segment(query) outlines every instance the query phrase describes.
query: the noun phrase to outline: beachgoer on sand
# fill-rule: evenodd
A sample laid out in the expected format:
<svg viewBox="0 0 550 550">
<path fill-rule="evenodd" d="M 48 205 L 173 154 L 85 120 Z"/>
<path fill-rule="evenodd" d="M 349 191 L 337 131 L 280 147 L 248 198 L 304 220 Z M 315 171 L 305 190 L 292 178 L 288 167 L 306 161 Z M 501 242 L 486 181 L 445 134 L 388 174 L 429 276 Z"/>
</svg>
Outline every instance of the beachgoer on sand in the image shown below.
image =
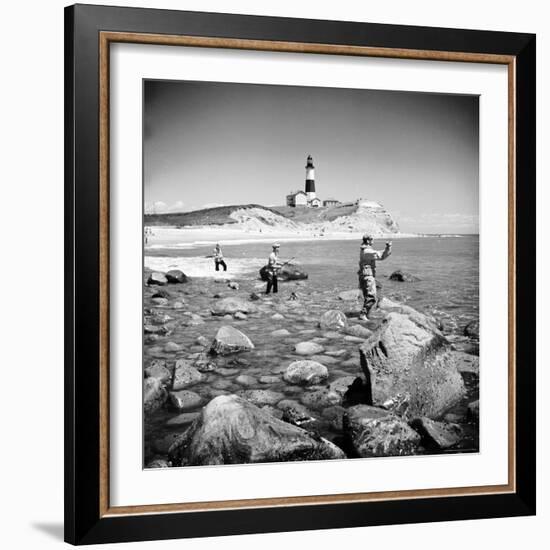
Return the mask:
<svg viewBox="0 0 550 550">
<path fill-rule="evenodd" d="M 274 294 L 278 292 L 278 277 L 280 269 L 282 265 L 279 260 L 279 250 L 280 246 L 279 243 L 274 243 L 272 246 L 272 251 L 270 255 L 269 255 L 266 272 L 267 278 L 266 294 L 269 294 L 272 289 Z"/>
<path fill-rule="evenodd" d="M 218 242 L 215 247 L 214 251 L 215 271 L 219 271 L 220 264 L 222 266 L 224 271 L 227 271 L 227 266 L 224 260 L 223 254 L 221 248 L 221 247 Z"/>
<path fill-rule="evenodd" d="M 359 287 L 362 291 L 364 300 L 359 320 L 367 320 L 370 312 L 377 302 L 376 264 L 376 260 L 385 260 L 391 253 L 392 242 L 387 242 L 383 251 L 376 251 L 373 247 L 373 236 L 366 233 L 363 237 L 363 242 L 360 248 L 359 267 L 358 275 L 359 279 Z"/>
</svg>

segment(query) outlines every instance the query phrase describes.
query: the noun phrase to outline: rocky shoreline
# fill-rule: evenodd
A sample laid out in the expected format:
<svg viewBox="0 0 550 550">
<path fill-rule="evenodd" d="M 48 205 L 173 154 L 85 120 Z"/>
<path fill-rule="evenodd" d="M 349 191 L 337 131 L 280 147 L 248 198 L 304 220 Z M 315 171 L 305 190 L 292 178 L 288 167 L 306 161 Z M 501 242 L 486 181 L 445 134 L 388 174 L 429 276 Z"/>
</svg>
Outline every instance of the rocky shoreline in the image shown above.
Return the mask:
<svg viewBox="0 0 550 550">
<path fill-rule="evenodd" d="M 468 338 L 461 346 L 435 319 L 384 296 L 370 321 L 359 322 L 360 292 L 348 289 L 320 289 L 307 280 L 290 280 L 282 284 L 278 295 L 264 296 L 265 283 L 255 280 L 188 279 L 182 272 L 156 273 L 146 270 L 144 282 L 144 466 L 149 468 L 194 465 L 333 459 L 478 451 L 479 379 L 479 358 L 464 351 L 476 348 L 477 336 L 472 326 L 464 329 Z"/>
</svg>

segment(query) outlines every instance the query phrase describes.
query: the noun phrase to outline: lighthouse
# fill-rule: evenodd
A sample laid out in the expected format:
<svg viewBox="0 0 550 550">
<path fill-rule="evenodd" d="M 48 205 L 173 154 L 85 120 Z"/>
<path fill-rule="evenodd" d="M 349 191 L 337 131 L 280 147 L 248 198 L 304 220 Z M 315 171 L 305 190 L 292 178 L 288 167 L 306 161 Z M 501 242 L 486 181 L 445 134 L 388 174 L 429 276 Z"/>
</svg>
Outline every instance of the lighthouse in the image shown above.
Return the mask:
<svg viewBox="0 0 550 550">
<path fill-rule="evenodd" d="M 305 190 L 308 202 L 316 198 L 315 185 L 315 169 L 313 163 L 312 157 L 310 154 L 307 158 L 306 171 L 306 175 Z"/>
</svg>

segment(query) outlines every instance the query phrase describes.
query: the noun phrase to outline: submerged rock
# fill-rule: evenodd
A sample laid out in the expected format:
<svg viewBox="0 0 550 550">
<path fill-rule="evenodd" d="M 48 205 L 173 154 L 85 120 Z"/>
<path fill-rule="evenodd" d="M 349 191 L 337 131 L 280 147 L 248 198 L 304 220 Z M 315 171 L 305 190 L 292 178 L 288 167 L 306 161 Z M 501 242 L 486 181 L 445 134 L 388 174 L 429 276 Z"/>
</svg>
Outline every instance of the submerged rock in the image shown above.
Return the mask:
<svg viewBox="0 0 550 550">
<path fill-rule="evenodd" d="M 320 328 L 323 330 L 337 331 L 346 329 L 348 322 L 346 316 L 342 311 L 336 310 L 329 310 L 324 313 L 321 317 L 319 323 Z"/>
<path fill-rule="evenodd" d="M 400 270 L 396 270 L 388 277 L 389 279 L 390 280 L 402 282 L 416 282 L 420 280 L 419 278 L 405 271 Z"/>
<path fill-rule="evenodd" d="M 337 393 L 328 389 L 324 388 L 322 389 L 317 389 L 303 393 L 300 399 L 303 404 L 307 407 L 318 410 L 335 405 L 339 405 L 341 402 L 341 396 Z"/>
<path fill-rule="evenodd" d="M 247 351 L 254 349 L 254 345 L 250 339 L 245 334 L 231 326 L 227 325 L 221 327 L 218 331 L 212 344 L 210 349 L 211 353 L 218 355 L 225 355 L 242 351 Z"/>
<path fill-rule="evenodd" d="M 238 312 L 245 313 L 254 313 L 258 311 L 257 306 L 249 301 L 243 300 L 237 297 L 228 297 L 219 300 L 215 303 L 211 311 L 212 315 L 218 316 L 233 315 Z"/>
<path fill-rule="evenodd" d="M 143 388 L 144 412 L 148 413 L 156 410 L 163 406 L 167 398 L 167 393 L 161 381 L 157 378 L 150 377 L 144 379 Z"/>
<path fill-rule="evenodd" d="M 181 426 L 190 424 L 200 416 L 200 412 L 184 412 L 174 417 L 169 419 L 166 423 L 167 426 Z"/>
<path fill-rule="evenodd" d="M 346 330 L 346 334 L 356 337 L 366 339 L 372 334 L 372 331 L 365 327 L 361 325 L 356 324 L 349 326 Z"/>
<path fill-rule="evenodd" d="M 362 457 L 410 455 L 416 452 L 421 440 L 419 434 L 415 431 L 404 421 L 397 416 L 383 409 L 365 405 L 356 405 L 346 410 L 343 419 L 344 432 L 349 439 L 356 453 Z"/>
<path fill-rule="evenodd" d="M 215 397 L 202 411 L 200 418 L 195 421 L 188 430 L 177 439 L 169 450 L 169 458 L 175 466 L 276 462 L 307 460 L 340 459 L 345 458 L 343 451 L 327 440 L 309 433 L 305 430 L 280 420 L 243 399 L 233 395 Z"/>
<path fill-rule="evenodd" d="M 274 406 L 285 397 L 282 393 L 270 390 L 258 389 L 251 389 L 249 390 L 243 390 L 239 392 L 239 396 L 245 399 L 253 404 L 258 406 L 269 405 Z"/>
<path fill-rule="evenodd" d="M 170 341 L 165 344 L 163 350 L 166 352 L 170 353 L 177 352 L 182 350 L 182 346 L 174 342 Z"/>
<path fill-rule="evenodd" d="M 324 347 L 316 342 L 299 342 L 295 347 L 295 353 L 299 355 L 313 355 L 324 352 Z"/>
<path fill-rule="evenodd" d="M 193 409 L 199 407 L 202 403 L 202 397 L 196 393 L 188 390 L 182 390 L 180 391 L 176 391 L 170 392 L 170 399 L 172 406 L 178 410 L 184 410 Z"/>
<path fill-rule="evenodd" d="M 360 347 L 361 368 L 372 391 L 372 404 L 389 408 L 410 419 L 422 416 L 433 418 L 440 416 L 459 401 L 465 394 L 465 387 L 461 376 L 457 369 L 457 359 L 450 351 L 450 344 L 425 316 L 413 310 L 414 314 L 410 316 L 394 312 L 388 314 L 377 331 Z"/>
<path fill-rule="evenodd" d="M 176 361 L 174 373 L 173 385 L 173 389 L 177 391 L 193 385 L 203 381 L 206 376 L 200 372 L 188 361 L 184 359 Z"/>
<path fill-rule="evenodd" d="M 270 334 L 271 336 L 276 338 L 288 336 L 290 335 L 290 332 L 286 329 L 279 329 L 274 331 Z"/>
<path fill-rule="evenodd" d="M 324 365 L 315 361 L 304 360 L 302 361 L 296 361 L 290 364 L 285 372 L 283 377 L 286 382 L 298 385 L 314 385 L 319 384 L 328 378 L 328 370 Z"/>
<path fill-rule="evenodd" d="M 144 374 L 146 378 L 155 378 L 159 380 L 162 384 L 165 384 L 171 380 L 172 374 L 170 370 L 166 365 L 165 360 L 161 359 L 153 359 L 145 369 Z"/>
<path fill-rule="evenodd" d="M 451 423 L 437 422 L 425 417 L 416 419 L 411 422 L 411 426 L 421 435 L 423 444 L 427 448 L 441 449 L 446 449 L 458 443 L 462 436 L 462 430 L 459 425 Z"/>
<path fill-rule="evenodd" d="M 187 277 L 182 271 L 177 269 L 172 269 L 174 270 L 169 270 L 166 274 L 166 278 L 168 282 L 168 283 L 175 284 L 179 284 L 187 282 L 188 278 Z"/>
<path fill-rule="evenodd" d="M 248 387 L 252 387 L 258 383 L 257 379 L 250 375 L 242 374 L 235 379 L 236 383 L 242 386 Z"/>
<path fill-rule="evenodd" d="M 358 289 L 353 289 L 355 290 L 351 290 L 343 291 L 338 294 L 338 298 L 341 300 L 346 301 L 355 301 L 363 298 L 362 290 Z"/>
</svg>

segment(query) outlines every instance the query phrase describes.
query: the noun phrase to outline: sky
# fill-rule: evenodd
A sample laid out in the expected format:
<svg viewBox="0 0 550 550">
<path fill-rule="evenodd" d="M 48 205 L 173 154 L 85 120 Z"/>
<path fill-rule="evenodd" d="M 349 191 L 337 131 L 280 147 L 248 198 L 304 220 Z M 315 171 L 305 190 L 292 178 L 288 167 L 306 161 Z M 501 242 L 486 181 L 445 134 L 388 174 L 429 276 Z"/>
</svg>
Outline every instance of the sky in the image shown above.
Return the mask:
<svg viewBox="0 0 550 550">
<path fill-rule="evenodd" d="M 315 167 L 316 189 L 318 197 L 350 201 L 361 198 L 379 202 L 389 211 L 404 232 L 452 233 L 478 233 L 479 141 L 477 96 L 452 95 L 387 91 L 206 82 L 146 81 L 144 85 L 144 199 L 146 212 L 178 212 L 214 206 L 255 203 L 270 206 L 283 205 L 290 191 L 304 189 L 306 157 L 311 153 Z"/>
</svg>

